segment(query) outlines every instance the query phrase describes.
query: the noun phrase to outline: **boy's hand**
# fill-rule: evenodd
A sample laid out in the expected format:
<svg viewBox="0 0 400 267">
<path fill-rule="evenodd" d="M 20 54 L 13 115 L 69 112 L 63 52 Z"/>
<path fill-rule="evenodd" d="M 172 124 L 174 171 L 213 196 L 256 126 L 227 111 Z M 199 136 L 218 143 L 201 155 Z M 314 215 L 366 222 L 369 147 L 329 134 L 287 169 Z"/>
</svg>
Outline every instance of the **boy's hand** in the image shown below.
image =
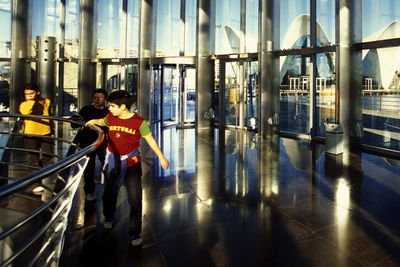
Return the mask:
<svg viewBox="0 0 400 267">
<path fill-rule="evenodd" d="M 160 163 L 163 169 L 168 169 L 170 163 L 169 162 L 165 157 L 164 157 L 160 159 Z"/>
</svg>

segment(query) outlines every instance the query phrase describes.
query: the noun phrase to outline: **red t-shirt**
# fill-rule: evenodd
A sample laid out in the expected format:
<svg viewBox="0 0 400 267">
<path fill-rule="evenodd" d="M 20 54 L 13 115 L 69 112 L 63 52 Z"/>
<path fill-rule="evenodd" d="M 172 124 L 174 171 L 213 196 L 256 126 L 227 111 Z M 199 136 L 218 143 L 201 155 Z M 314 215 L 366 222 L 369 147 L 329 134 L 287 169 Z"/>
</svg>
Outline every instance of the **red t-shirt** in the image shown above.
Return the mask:
<svg viewBox="0 0 400 267">
<path fill-rule="evenodd" d="M 128 119 L 121 119 L 112 115 L 110 112 L 105 119 L 105 125 L 108 126 L 108 141 L 107 146 L 110 152 L 113 153 L 119 154 L 120 156 L 125 155 L 139 148 L 140 144 L 140 140 L 141 136 L 145 136 L 152 133 L 151 132 L 149 127 L 143 118 L 135 114 L 135 115 Z M 140 162 L 140 156 L 135 156 L 127 159 L 127 165 L 128 167 Z"/>
</svg>

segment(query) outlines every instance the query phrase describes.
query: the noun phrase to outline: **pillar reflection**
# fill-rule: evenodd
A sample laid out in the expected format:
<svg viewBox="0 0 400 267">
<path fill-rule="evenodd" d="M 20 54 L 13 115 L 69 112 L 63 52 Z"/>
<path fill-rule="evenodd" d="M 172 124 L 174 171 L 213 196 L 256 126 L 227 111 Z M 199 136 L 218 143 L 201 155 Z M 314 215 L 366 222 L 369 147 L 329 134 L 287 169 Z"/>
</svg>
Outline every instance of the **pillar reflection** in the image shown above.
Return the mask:
<svg viewBox="0 0 400 267">
<path fill-rule="evenodd" d="M 338 155 L 333 155 L 326 152 L 324 166 L 326 179 L 332 180 L 334 187 L 334 201 L 336 202 L 335 209 L 335 219 L 337 226 L 337 237 L 336 237 L 338 249 L 342 251 L 348 250 L 351 245 L 351 238 L 352 234 L 350 231 L 354 226 L 352 223 L 351 215 L 350 211 L 360 207 L 362 179 L 363 181 L 362 160 L 361 153 L 350 153 L 350 156 L 344 162 L 342 154 Z M 345 262 L 345 257 L 339 253 L 337 256 L 338 258 L 338 262 Z"/>
<path fill-rule="evenodd" d="M 258 152 L 258 159 L 257 163 L 258 167 L 258 179 L 260 198 L 269 198 L 272 196 L 279 194 L 279 155 L 280 151 L 279 136 L 275 134 L 269 139 L 265 140 L 259 137 Z"/>
<path fill-rule="evenodd" d="M 219 130 L 219 160 L 218 164 L 219 182 L 219 191 L 220 193 L 229 195 L 239 199 L 253 199 L 257 198 L 257 158 L 258 158 L 256 134 L 252 132 L 242 131 Z"/>
<path fill-rule="evenodd" d="M 196 142 L 197 144 L 196 154 L 197 162 L 196 172 L 197 184 L 196 192 L 199 199 L 202 203 L 207 205 L 212 203 L 212 198 L 214 195 L 214 189 L 215 179 L 211 179 L 214 177 L 214 167 L 212 163 L 214 162 L 214 147 L 211 145 L 214 141 L 214 129 L 205 129 L 203 130 L 197 130 L 195 139 L 200 139 L 204 142 Z M 198 205 L 197 209 L 199 222 L 201 221 L 202 215 L 202 205 Z"/>
</svg>

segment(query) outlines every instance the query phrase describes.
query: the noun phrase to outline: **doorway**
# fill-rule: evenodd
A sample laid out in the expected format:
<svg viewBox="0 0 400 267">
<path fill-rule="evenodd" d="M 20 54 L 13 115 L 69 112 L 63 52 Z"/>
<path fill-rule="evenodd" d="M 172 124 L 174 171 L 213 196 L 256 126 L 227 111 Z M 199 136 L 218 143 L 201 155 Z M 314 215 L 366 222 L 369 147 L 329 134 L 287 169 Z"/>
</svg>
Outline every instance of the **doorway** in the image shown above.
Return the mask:
<svg viewBox="0 0 400 267">
<path fill-rule="evenodd" d="M 195 67 L 191 65 L 169 64 L 156 64 L 152 66 L 151 77 L 151 122 L 161 122 L 163 127 L 173 126 L 180 127 L 194 127 L 195 119 L 195 108 L 196 94 L 195 85 L 196 71 Z"/>
<path fill-rule="evenodd" d="M 257 127 L 258 109 L 258 62 L 254 61 L 220 61 L 223 65 L 224 71 L 222 72 L 224 77 L 220 77 L 220 83 L 223 82 L 224 96 L 220 105 L 224 107 L 224 114 L 220 114 L 224 117 L 225 126 L 229 128 L 245 128 L 254 129 Z"/>
</svg>

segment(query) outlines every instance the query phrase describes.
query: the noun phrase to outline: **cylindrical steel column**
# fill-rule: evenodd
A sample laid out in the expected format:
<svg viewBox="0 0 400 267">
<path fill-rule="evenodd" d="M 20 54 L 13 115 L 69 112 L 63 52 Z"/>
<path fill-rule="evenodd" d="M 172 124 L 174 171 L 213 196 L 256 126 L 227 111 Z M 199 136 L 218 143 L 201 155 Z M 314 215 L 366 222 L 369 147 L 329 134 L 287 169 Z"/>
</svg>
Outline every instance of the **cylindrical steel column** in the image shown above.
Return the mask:
<svg viewBox="0 0 400 267">
<path fill-rule="evenodd" d="M 309 129 L 309 133 L 313 140 L 316 135 L 316 130 L 318 123 L 317 124 L 316 107 L 316 87 L 317 69 L 316 54 L 310 54 L 310 65 L 309 69 L 310 73 L 310 91 L 309 97 L 310 95 L 309 102 L 309 122 L 310 126 Z M 316 0 L 310 0 L 310 31 L 311 35 L 310 38 L 311 43 L 311 47 L 317 47 L 317 42 L 316 13 L 317 9 L 316 8 Z"/>
<path fill-rule="evenodd" d="M 279 22 L 279 1 L 275 0 L 260 0 L 260 15 L 259 19 L 260 23 L 259 40 L 260 40 L 259 63 L 260 82 L 259 91 L 259 107 L 260 105 L 258 122 L 260 135 L 264 138 L 271 138 L 273 134 L 274 128 L 278 127 L 279 101 L 279 92 L 278 88 L 279 84 L 279 58 L 273 55 L 274 48 L 279 46 Z"/>
<path fill-rule="evenodd" d="M 180 3 L 180 37 L 179 52 L 179 56 L 185 56 L 185 38 L 186 40 L 185 32 L 186 14 L 186 0 L 181 0 Z"/>
<path fill-rule="evenodd" d="M 58 64 L 58 85 L 56 97 L 57 101 L 57 105 L 55 109 L 55 115 L 58 116 L 63 116 L 64 114 L 64 108 L 63 110 L 64 102 L 64 63 L 65 49 L 64 51 L 65 45 L 65 28 L 66 6 L 66 0 L 61 0 L 60 3 L 60 38 L 58 56 L 61 59 Z"/>
<path fill-rule="evenodd" d="M 361 138 L 357 137 L 356 130 L 357 123 L 362 121 L 361 101 L 362 75 L 362 60 L 361 51 L 352 51 L 351 45 L 355 43 L 361 42 L 361 0 L 339 0 L 336 7 L 337 25 L 336 31 L 337 55 L 338 84 L 337 85 L 340 91 L 340 116 L 339 121 L 343 128 L 343 163 L 344 167 L 348 166 L 350 159 L 350 154 L 353 149 L 357 150 L 361 142 Z"/>
<path fill-rule="evenodd" d="M 138 100 L 138 109 L 140 116 L 147 120 L 150 120 L 151 100 L 151 90 L 150 85 L 151 73 L 149 60 L 152 55 L 152 47 L 153 19 L 153 12 L 155 12 L 155 7 L 153 10 L 153 0 L 140 0 L 140 23 L 139 27 L 140 31 L 139 40 L 139 69 L 138 73 L 139 77 Z"/>
<path fill-rule="evenodd" d="M 210 119 L 203 115 L 212 107 L 212 95 L 214 88 L 214 65 L 209 56 L 212 54 L 213 48 L 212 48 L 214 32 L 214 27 L 215 23 L 212 23 L 214 17 L 212 13 L 215 9 L 215 1 L 199 0 L 197 6 L 197 10 L 198 14 L 197 19 L 197 25 L 198 29 L 197 34 L 197 65 L 196 82 L 197 86 L 196 99 L 196 126 L 198 129 L 210 127 Z"/>
<path fill-rule="evenodd" d="M 37 67 L 36 72 L 37 78 L 36 80 L 40 89 L 41 87 L 42 96 L 48 98 L 53 104 L 55 103 L 56 85 L 56 65 L 55 61 L 56 57 L 56 38 L 48 36 L 37 36 L 37 43 L 38 47 L 37 52 Z"/>
<path fill-rule="evenodd" d="M 14 0 L 12 3 L 12 19 L 11 42 L 11 82 L 9 99 L 10 105 L 9 113 L 17 113 L 18 109 L 19 103 L 23 94 L 22 92 L 24 85 L 30 81 L 30 64 L 25 60 L 31 58 L 31 6 L 29 5 L 30 1 L 20 0 Z"/>
<path fill-rule="evenodd" d="M 245 109 L 245 93 L 246 95 L 245 88 L 245 62 L 241 61 L 239 63 L 239 120 L 239 128 L 244 128 L 245 126 L 245 116 L 246 118 Z M 241 53 L 245 53 L 246 49 L 246 44 L 245 40 L 246 34 L 246 0 L 241 0 L 240 3 L 240 43 L 239 52 Z"/>
<path fill-rule="evenodd" d="M 78 91 L 78 107 L 81 108 L 91 102 L 92 94 L 96 87 L 96 64 L 95 60 L 97 56 L 96 52 L 97 48 L 97 0 L 80 0 L 80 11 L 79 34 L 79 51 L 78 66 L 79 70 Z"/>
</svg>

